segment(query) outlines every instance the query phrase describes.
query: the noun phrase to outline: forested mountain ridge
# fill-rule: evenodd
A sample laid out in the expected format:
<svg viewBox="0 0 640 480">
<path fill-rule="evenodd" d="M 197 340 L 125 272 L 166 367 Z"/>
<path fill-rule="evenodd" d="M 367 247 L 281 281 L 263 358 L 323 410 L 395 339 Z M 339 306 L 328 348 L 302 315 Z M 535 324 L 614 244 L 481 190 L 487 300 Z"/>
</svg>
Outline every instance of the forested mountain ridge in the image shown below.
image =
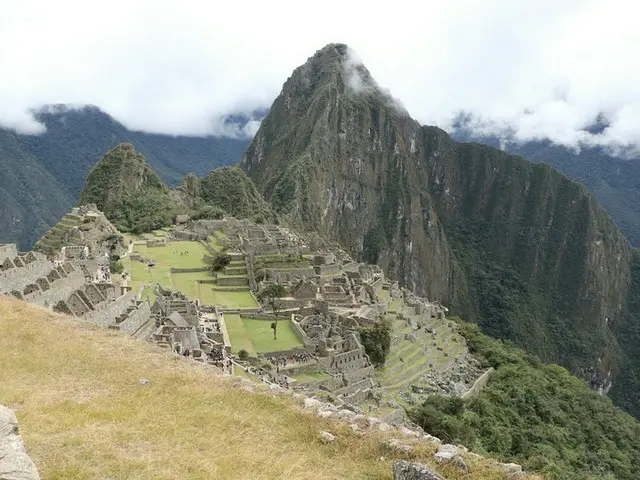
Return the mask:
<svg viewBox="0 0 640 480">
<path fill-rule="evenodd" d="M 549 141 L 505 142 L 494 136 L 474 135 L 472 131 L 463 125 L 458 125 L 451 133 L 454 138 L 460 141 L 481 143 L 497 147 L 502 146 L 505 151 L 525 156 L 528 160 L 538 163 L 546 163 L 559 170 L 570 178 L 584 184 L 594 195 L 614 220 L 633 246 L 640 247 L 640 154 L 630 152 L 623 156 L 615 156 L 605 148 L 583 146 L 578 150 L 555 144 Z"/>
<path fill-rule="evenodd" d="M 519 157 L 479 144 L 458 144 L 439 128 L 419 126 L 389 94 L 378 87 L 365 67 L 354 61 L 347 46 L 333 44 L 319 51 L 288 78 L 240 164 L 285 221 L 299 228 L 316 231 L 343 244 L 354 256 L 380 264 L 389 275 L 421 294 L 442 301 L 461 317 L 476 321 L 491 335 L 512 340 L 550 362 L 558 362 L 590 379 L 594 386 L 607 390 L 624 356 L 614 332 L 626 304 L 630 284 L 631 248 L 620 231 L 586 188 L 546 165 L 533 164 Z"/>
<path fill-rule="evenodd" d="M 96 107 L 70 108 L 61 105 L 46 107 L 35 115 L 48 129 L 40 135 L 22 135 L 0 128 L 0 165 L 7 173 L 0 176 L 0 194 L 3 206 L 0 210 L 0 242 L 17 242 L 22 249 L 28 250 L 38 238 L 76 203 L 89 171 L 107 151 L 124 142 L 132 143 L 142 154 L 167 185 L 177 185 L 189 171 L 202 175 L 217 167 L 236 163 L 241 157 L 248 143 L 247 139 L 221 137 L 193 137 L 152 134 L 130 130 Z"/>
</svg>

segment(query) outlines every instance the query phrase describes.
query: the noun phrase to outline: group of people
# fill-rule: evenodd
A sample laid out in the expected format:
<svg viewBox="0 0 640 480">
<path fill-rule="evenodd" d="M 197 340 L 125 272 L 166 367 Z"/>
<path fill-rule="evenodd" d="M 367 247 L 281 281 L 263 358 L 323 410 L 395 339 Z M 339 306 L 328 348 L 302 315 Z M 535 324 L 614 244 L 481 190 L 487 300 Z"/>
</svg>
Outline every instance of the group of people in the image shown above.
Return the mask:
<svg viewBox="0 0 640 480">
<path fill-rule="evenodd" d="M 297 353 L 286 356 L 278 357 L 270 357 L 269 360 L 272 365 L 279 367 L 284 367 L 288 364 L 299 363 L 303 363 L 311 361 L 314 357 L 308 353 L 304 352 L 302 353 Z"/>
<path fill-rule="evenodd" d="M 204 326 L 203 328 L 204 332 L 211 332 L 215 331 L 218 333 L 222 332 L 221 331 L 221 328 L 219 323 L 217 321 L 209 326 Z"/>
<path fill-rule="evenodd" d="M 104 265 L 99 268 L 98 273 L 98 279 L 99 281 L 110 282 L 111 280 L 111 273 L 109 267 L 105 265 Z"/>
</svg>

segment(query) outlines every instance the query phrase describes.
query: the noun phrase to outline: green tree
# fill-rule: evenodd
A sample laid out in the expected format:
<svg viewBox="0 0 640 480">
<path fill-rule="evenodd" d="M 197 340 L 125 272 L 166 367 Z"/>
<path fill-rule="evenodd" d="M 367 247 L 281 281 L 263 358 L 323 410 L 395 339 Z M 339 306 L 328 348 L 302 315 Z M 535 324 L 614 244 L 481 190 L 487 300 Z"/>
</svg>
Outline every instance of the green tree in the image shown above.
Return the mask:
<svg viewBox="0 0 640 480">
<path fill-rule="evenodd" d="M 362 344 L 373 365 L 378 368 L 384 366 L 391 344 L 391 328 L 388 322 L 384 321 L 380 321 L 369 327 L 362 327 L 358 329 L 361 338 Z"/>
<path fill-rule="evenodd" d="M 274 334 L 274 340 L 277 339 L 277 335 L 278 315 L 280 311 L 280 304 L 277 300 L 287 295 L 287 291 L 284 285 L 277 283 L 269 285 L 260 292 L 258 299 L 270 307 L 275 317 L 275 321 L 272 323 L 272 327 Z"/>
</svg>

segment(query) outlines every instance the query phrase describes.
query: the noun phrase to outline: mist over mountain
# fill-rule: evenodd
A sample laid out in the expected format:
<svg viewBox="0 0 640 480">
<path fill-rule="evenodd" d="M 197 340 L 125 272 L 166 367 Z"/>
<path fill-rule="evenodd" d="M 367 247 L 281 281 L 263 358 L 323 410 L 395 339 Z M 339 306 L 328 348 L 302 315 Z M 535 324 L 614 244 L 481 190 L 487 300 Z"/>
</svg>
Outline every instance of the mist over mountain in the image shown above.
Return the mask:
<svg viewBox="0 0 640 480">
<path fill-rule="evenodd" d="M 21 135 L 8 130 L 0 130 L 0 168 L 4 170 L 0 178 L 0 199 L 5 207 L 0 210 L 0 242 L 17 242 L 22 249 L 29 249 L 35 241 L 76 203 L 89 171 L 106 152 L 122 142 L 128 142 L 141 152 L 160 177 L 170 186 L 177 185 L 189 171 L 201 176 L 219 166 L 237 164 L 249 141 L 247 137 L 199 137 L 173 136 L 131 131 L 96 107 L 88 106 L 75 108 L 60 105 L 42 108 L 36 116 L 47 128 L 41 135 Z M 228 129 L 239 134 L 251 126 L 252 117 L 227 118 Z"/>
</svg>

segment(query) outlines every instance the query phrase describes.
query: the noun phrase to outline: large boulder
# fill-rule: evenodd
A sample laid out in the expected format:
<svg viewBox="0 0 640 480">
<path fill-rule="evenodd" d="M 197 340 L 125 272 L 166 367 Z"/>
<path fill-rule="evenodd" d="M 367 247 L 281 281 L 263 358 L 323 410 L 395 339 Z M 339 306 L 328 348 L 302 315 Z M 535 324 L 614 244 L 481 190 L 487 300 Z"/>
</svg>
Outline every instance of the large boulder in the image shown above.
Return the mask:
<svg viewBox="0 0 640 480">
<path fill-rule="evenodd" d="M 398 460 L 393 462 L 393 480 L 447 480 L 435 472 L 425 465 L 418 463 L 413 463 L 402 460 Z"/>
<path fill-rule="evenodd" d="M 39 474 L 34 463 L 26 453 L 22 439 L 19 433 L 17 419 L 15 413 L 9 408 L 0 405 L 0 480 L 40 480 Z"/>
</svg>

